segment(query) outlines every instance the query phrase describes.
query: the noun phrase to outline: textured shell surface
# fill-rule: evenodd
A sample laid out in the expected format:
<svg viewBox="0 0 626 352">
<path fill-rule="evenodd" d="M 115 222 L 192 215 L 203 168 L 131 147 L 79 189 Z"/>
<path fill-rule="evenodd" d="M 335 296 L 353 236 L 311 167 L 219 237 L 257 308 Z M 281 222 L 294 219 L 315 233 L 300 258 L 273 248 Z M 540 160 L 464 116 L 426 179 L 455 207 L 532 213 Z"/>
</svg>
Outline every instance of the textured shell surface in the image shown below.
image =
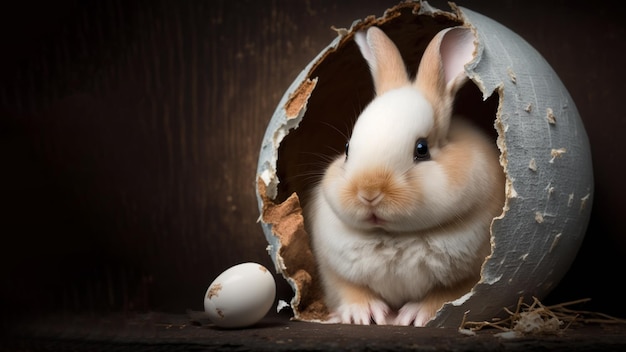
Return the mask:
<svg viewBox="0 0 626 352">
<path fill-rule="evenodd" d="M 471 320 L 487 320 L 502 315 L 504 307 L 515 307 L 521 295 L 528 299 L 545 297 L 559 282 L 569 268 L 582 242 L 590 216 L 593 193 L 593 177 L 590 147 L 585 129 L 576 107 L 566 88 L 548 62 L 521 37 L 496 21 L 464 7 L 454 7 L 455 12 L 445 12 L 432 8 L 425 2 L 416 2 L 420 9 L 414 16 L 428 17 L 445 16 L 471 28 L 475 32 L 477 48 L 474 59 L 466 67 L 466 73 L 485 99 L 497 95 L 497 110 L 491 121 L 497 133 L 497 145 L 501 152 L 500 161 L 506 176 L 506 201 L 502 215 L 494 219 L 491 228 L 492 252 L 483 265 L 480 282 L 462 298 L 444 305 L 427 326 L 458 327 L 465 314 Z M 320 316 L 306 315 L 299 306 L 308 286 L 295 279 L 296 268 L 291 268 L 285 254 L 294 240 L 279 227 L 280 219 L 270 219 L 268 209 L 286 204 L 285 196 L 280 199 L 282 181 L 278 175 L 289 175 L 290 169 L 279 171 L 281 167 L 277 162 L 283 139 L 297 130 L 299 138 L 305 133 L 305 122 L 314 112 L 314 100 L 318 94 L 339 94 L 322 92 L 332 87 L 314 74 L 321 64 L 339 54 L 337 48 L 349 41 L 353 31 L 394 20 L 393 11 L 388 10 L 382 18 L 366 21 L 355 21 L 350 29 L 338 31 L 338 37 L 306 66 L 285 93 L 268 125 L 260 152 L 257 173 L 257 195 L 262 227 L 269 245 L 268 250 L 277 269 L 293 287 L 295 295 L 291 303 L 296 319 L 318 321 Z M 299 95 L 303 102 L 295 112 L 289 106 Z M 291 208 L 289 221 L 300 221 Z M 298 194 L 303 204 L 304 194 Z"/>
</svg>

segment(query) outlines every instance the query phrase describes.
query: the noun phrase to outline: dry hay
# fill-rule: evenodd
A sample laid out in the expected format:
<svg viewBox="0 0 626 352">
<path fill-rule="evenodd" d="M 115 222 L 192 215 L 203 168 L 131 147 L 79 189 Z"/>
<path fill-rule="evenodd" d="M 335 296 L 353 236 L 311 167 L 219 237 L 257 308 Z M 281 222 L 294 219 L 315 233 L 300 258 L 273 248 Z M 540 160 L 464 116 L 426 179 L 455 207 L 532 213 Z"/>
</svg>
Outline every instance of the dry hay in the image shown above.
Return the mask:
<svg viewBox="0 0 626 352">
<path fill-rule="evenodd" d="M 518 337 L 528 335 L 551 334 L 559 334 L 575 323 L 590 324 L 588 323 L 611 324 L 626 324 L 626 320 L 617 318 L 601 313 L 586 311 L 576 310 L 568 308 L 570 306 L 583 303 L 590 301 L 589 298 L 548 306 L 543 305 L 535 296 L 531 304 L 524 303 L 524 297 L 520 297 L 516 308 L 514 312 L 506 308 L 503 310 L 510 316 L 506 319 L 495 318 L 491 321 L 474 322 L 465 320 L 469 312 L 466 312 L 459 328 L 459 332 L 468 335 L 475 335 L 475 332 L 484 328 L 495 328 L 503 331 L 498 336 L 506 338 Z"/>
</svg>

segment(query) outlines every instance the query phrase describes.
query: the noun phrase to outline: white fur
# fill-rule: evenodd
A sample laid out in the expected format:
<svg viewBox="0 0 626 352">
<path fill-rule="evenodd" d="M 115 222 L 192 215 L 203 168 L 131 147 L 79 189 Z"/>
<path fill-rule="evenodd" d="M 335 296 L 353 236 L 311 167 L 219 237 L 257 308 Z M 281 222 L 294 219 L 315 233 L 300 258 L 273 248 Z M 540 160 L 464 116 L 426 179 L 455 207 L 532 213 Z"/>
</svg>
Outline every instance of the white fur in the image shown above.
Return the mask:
<svg viewBox="0 0 626 352">
<path fill-rule="evenodd" d="M 352 163 L 346 166 L 346 175 L 350 175 L 358 172 L 364 168 L 382 167 L 400 171 L 408 165 L 412 165 L 412 156 L 416 138 L 428 136 L 434 124 L 432 107 L 419 91 L 409 86 L 392 90 L 388 92 L 371 102 L 362 113 L 354 126 L 350 144 L 350 158 L 361 160 L 370 160 L 367 164 Z"/>
<path fill-rule="evenodd" d="M 314 234 L 313 243 L 319 260 L 343 277 L 357 284 L 367 286 L 382 297 L 392 308 L 397 309 L 407 302 L 420 300 L 435 284 L 451 284 L 466 277 L 477 269 L 476 253 L 481 253 L 483 259 L 487 254 L 484 249 L 485 236 L 488 231 L 483 222 L 471 223 L 453 232 L 432 234 L 420 236 L 419 232 L 413 233 L 399 233 L 389 232 L 383 229 L 373 229 L 367 232 L 347 225 L 329 205 L 333 200 L 327 199 L 325 191 L 314 197 L 313 206 L 316 214 L 312 215 L 311 229 Z"/>
<path fill-rule="evenodd" d="M 441 117 L 437 128 L 434 114 L 447 109 L 435 109 L 423 93 L 407 79 L 404 85 L 393 87 L 398 82 L 405 82 L 404 78 L 392 74 L 393 82 L 379 77 L 384 87 L 358 118 L 351 137 L 348 157 L 338 157 L 328 168 L 321 182 L 315 189 L 305 214 L 324 290 L 326 304 L 331 312 L 330 322 L 369 324 L 371 317 L 378 325 L 389 321 L 403 325 L 424 325 L 432 316 L 432 303 L 442 304 L 440 295 L 429 296 L 436 289 L 447 288 L 445 295 L 457 295 L 454 287 L 478 276 L 482 263 L 489 252 L 489 228 L 495 208 L 484 205 L 496 201 L 501 178 L 492 172 L 498 167 L 495 149 L 478 130 L 458 121 L 450 121 L 450 116 Z M 356 40 L 373 71 L 384 54 L 377 50 L 383 48 L 396 52 L 379 29 L 372 28 L 372 38 L 360 32 Z M 416 140 L 429 137 L 431 159 L 415 161 L 413 157 Z M 397 63 L 402 59 L 395 55 L 391 60 Z M 457 87 L 450 87 L 447 92 L 454 92 Z M 441 100 L 444 105 L 450 98 Z"/>
</svg>

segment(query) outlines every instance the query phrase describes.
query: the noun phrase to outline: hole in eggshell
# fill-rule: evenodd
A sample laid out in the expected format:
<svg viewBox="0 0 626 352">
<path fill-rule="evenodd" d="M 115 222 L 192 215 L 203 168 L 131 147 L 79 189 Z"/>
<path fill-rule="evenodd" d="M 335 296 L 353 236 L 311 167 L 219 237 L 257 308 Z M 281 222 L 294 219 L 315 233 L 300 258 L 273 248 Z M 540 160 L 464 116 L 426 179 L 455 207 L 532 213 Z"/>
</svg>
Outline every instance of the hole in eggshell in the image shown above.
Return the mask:
<svg viewBox="0 0 626 352">
<path fill-rule="evenodd" d="M 292 303 L 294 318 L 307 321 L 323 321 L 328 313 L 323 301 L 323 295 L 316 271 L 315 260 L 310 248 L 309 237 L 305 229 L 306 219 L 302 217 L 301 207 L 306 207 L 313 187 L 319 180 L 330 160 L 343 152 L 344 145 L 359 114 L 373 97 L 374 91 L 368 68 L 352 38 L 348 34 L 335 50 L 320 59 L 307 77 L 319 79 L 307 102 L 307 109 L 298 127 L 285 136 L 279 147 L 276 176 L 280 180 L 276 199 L 269 199 L 263 182 L 259 182 L 259 193 L 263 198 L 263 221 L 273 225 L 273 233 L 279 238 L 281 246 L 278 253 L 284 265 L 283 275 L 295 286 L 296 295 Z M 459 25 L 463 23 L 449 13 L 437 13 L 426 15 L 415 15 L 414 4 L 396 6 L 396 12 L 386 12 L 384 19 L 367 18 L 352 31 L 374 24 L 380 27 L 397 45 L 410 72 L 414 75 L 425 47 L 436 33 L 445 28 Z M 499 103 L 498 94 L 493 94 L 484 102 L 482 93 L 475 84 L 469 82 L 458 92 L 454 113 L 463 115 L 489 134 L 496 145 L 497 132 L 494 125 Z"/>
</svg>

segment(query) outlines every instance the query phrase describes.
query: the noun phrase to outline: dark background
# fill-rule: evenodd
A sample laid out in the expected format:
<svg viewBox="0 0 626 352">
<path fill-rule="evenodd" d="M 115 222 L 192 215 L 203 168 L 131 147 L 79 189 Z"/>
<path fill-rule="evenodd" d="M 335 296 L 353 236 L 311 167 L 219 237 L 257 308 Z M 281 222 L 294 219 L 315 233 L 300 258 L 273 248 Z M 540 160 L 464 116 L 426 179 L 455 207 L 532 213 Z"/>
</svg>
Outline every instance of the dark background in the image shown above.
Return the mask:
<svg viewBox="0 0 626 352">
<path fill-rule="evenodd" d="M 240 262 L 255 261 L 273 268 L 259 223 L 254 181 L 259 150 L 265 129 L 282 94 L 299 73 L 336 35 L 329 27 L 349 27 L 352 21 L 372 14 L 379 16 L 397 1 L 305 1 L 118 1 L 13 2 L 0 10 L 0 276 L 0 299 L 3 316 L 52 312 L 75 313 L 202 310 L 202 298 L 208 285 L 221 271 Z M 456 3 L 492 18 L 521 35 L 550 62 L 575 100 L 591 142 L 595 179 L 595 193 L 591 219 L 585 240 L 570 272 L 547 299 L 548 304 L 581 298 L 592 298 L 585 308 L 626 318 L 626 305 L 619 287 L 625 278 L 626 230 L 624 133 L 626 129 L 624 106 L 624 73 L 625 26 L 615 1 L 489 1 L 469 0 Z M 277 274 L 278 299 L 290 300 L 292 292 Z M 445 1 L 431 1 L 436 6 L 448 10 Z"/>
</svg>

